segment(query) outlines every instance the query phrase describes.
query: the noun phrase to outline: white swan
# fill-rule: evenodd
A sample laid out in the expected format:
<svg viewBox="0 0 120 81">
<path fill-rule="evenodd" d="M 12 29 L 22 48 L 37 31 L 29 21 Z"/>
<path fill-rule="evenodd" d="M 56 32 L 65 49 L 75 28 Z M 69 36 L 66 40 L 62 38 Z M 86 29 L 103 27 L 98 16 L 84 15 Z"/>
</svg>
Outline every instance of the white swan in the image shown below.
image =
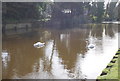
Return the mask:
<svg viewBox="0 0 120 81">
<path fill-rule="evenodd" d="M 44 43 L 38 42 L 33 45 L 33 46 L 37 48 L 40 48 L 44 46 L 46 44 Z"/>
<path fill-rule="evenodd" d="M 89 43 L 88 48 L 92 49 L 96 46 L 94 44 L 90 44 Z"/>
<path fill-rule="evenodd" d="M 9 55 L 7 51 L 3 51 L 1 57 L 2 57 L 2 61 L 5 62 L 6 62 L 9 57 Z"/>
</svg>

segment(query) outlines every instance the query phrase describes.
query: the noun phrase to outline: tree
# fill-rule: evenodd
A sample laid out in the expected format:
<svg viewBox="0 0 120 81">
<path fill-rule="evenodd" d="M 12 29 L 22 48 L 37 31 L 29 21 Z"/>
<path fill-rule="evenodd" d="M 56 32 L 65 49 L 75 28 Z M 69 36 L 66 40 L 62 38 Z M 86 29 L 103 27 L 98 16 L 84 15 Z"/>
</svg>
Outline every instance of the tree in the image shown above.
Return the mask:
<svg viewBox="0 0 120 81">
<path fill-rule="evenodd" d="M 46 4 L 43 2 L 38 3 L 34 2 L 4 2 L 3 5 L 3 10 L 4 10 L 2 14 L 3 16 L 3 21 L 11 20 L 9 21 L 14 20 L 32 20 L 30 19 L 35 20 L 33 19 L 38 19 L 44 14 L 39 14 L 41 13 L 46 10 L 45 9 L 46 5 L 45 7 Z"/>
<path fill-rule="evenodd" d="M 96 13 L 97 18 L 97 22 L 101 22 L 103 20 L 104 12 L 105 11 L 104 8 L 104 2 L 98 2 L 97 5 L 97 15 Z"/>
<path fill-rule="evenodd" d="M 114 20 L 115 18 L 115 14 L 114 9 L 115 11 L 116 2 L 111 2 L 111 3 L 107 5 L 106 13 L 108 20 Z"/>
</svg>

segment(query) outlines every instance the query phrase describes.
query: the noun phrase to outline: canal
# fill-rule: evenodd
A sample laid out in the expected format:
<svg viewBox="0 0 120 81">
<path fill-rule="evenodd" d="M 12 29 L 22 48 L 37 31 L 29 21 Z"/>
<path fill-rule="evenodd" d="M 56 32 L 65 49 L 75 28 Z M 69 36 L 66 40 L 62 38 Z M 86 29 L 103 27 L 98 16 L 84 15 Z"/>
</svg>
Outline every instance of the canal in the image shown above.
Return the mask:
<svg viewBox="0 0 120 81">
<path fill-rule="evenodd" d="M 2 64 L 3 70 L 3 79 L 86 79 L 84 78 L 91 79 L 95 79 L 100 75 L 102 71 L 107 65 L 115 54 L 118 49 L 118 25 L 114 24 L 84 24 L 86 25 L 81 25 L 78 27 L 68 28 L 64 28 L 60 29 L 47 27 L 41 28 L 37 28 L 33 30 L 29 29 L 28 30 L 20 29 L 16 31 L 14 30 L 8 30 L 6 31 L 6 35 L 3 35 L 2 50 L 2 60 L 3 66 Z M 45 43 L 43 47 L 38 48 L 33 45 L 38 42 L 39 42 Z M 91 46 L 93 47 L 88 47 Z"/>
</svg>

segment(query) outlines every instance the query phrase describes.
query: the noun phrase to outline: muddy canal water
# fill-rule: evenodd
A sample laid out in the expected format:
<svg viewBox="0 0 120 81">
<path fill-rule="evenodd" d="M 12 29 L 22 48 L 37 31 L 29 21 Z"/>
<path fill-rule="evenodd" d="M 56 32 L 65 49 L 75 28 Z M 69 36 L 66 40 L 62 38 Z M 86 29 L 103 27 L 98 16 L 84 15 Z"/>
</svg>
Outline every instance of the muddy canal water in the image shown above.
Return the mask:
<svg viewBox="0 0 120 81">
<path fill-rule="evenodd" d="M 118 25 L 112 24 L 92 24 L 90 25 L 82 25 L 78 27 L 62 29 L 48 28 L 39 28 L 24 30 L 25 29 L 20 29 L 16 31 L 12 30 L 8 30 L 6 31 L 6 35 L 3 35 L 2 55 L 3 79 L 85 79 L 83 78 L 92 79 L 96 79 L 98 75 L 100 75 L 102 71 L 107 65 L 115 54 L 118 48 Z M 34 44 L 38 42 L 46 43 L 44 44 L 45 45 L 39 48 L 35 47 L 34 48 Z M 30 32 L 25 32 L 25 31 L 29 31 Z"/>
</svg>

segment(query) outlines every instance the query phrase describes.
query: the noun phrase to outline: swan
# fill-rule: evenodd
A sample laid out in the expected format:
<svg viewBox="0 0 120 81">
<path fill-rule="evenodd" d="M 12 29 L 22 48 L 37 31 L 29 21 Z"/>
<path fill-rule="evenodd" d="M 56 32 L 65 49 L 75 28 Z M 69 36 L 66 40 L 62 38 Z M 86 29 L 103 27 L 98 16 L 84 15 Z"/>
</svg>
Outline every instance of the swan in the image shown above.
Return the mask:
<svg viewBox="0 0 120 81">
<path fill-rule="evenodd" d="M 5 62 L 7 58 L 8 60 L 9 57 L 9 53 L 7 51 L 3 51 L 1 57 L 2 57 L 2 61 Z"/>
<path fill-rule="evenodd" d="M 46 44 L 44 43 L 38 42 L 33 45 L 33 46 L 37 48 L 40 48 L 44 46 Z"/>
<path fill-rule="evenodd" d="M 89 43 L 88 48 L 92 49 L 96 46 L 94 44 L 90 44 Z"/>
</svg>

